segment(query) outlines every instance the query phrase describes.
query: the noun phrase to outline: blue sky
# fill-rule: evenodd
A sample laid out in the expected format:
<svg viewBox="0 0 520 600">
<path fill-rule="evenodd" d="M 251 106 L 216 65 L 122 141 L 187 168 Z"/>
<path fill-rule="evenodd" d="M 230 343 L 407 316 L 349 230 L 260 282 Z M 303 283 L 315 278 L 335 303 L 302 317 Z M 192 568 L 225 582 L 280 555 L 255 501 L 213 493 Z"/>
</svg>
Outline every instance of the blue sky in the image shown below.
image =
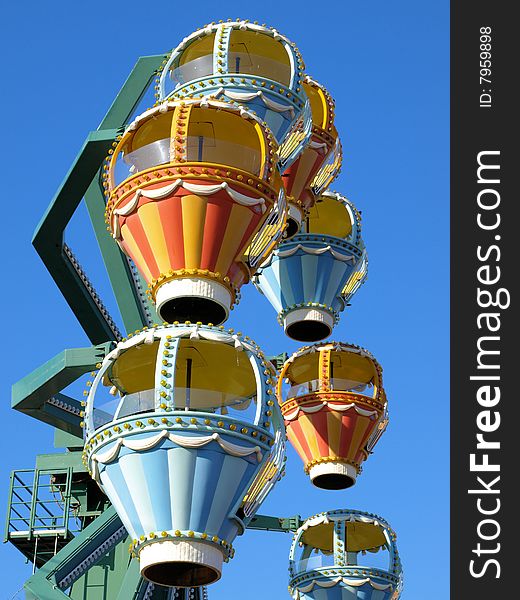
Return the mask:
<svg viewBox="0 0 520 600">
<path fill-rule="evenodd" d="M 0 473 L 0 514 L 4 514 L 10 469 L 33 468 L 36 454 L 53 452 L 53 432 L 48 426 L 10 410 L 10 385 L 66 347 L 89 345 L 82 331 L 30 244 L 31 234 L 89 131 L 96 128 L 139 55 L 163 54 L 199 26 L 214 20 L 242 17 L 272 25 L 298 44 L 310 75 L 327 86 L 336 101 L 336 123 L 344 148 L 344 167 L 333 187 L 350 198 L 363 213 L 364 237 L 369 255 L 369 276 L 334 332 L 333 339 L 359 344 L 372 351 L 383 367 L 392 421 L 354 488 L 340 493 L 314 489 L 307 480 L 298 456 L 289 448 L 288 473 L 261 509 L 264 514 L 308 516 L 324 510 L 348 507 L 375 512 L 386 518 L 396 531 L 405 570 L 404 600 L 437 600 L 448 597 L 449 525 L 449 348 L 448 282 L 449 278 L 449 2 L 423 3 L 410 0 L 360 2 L 344 1 L 288 3 L 265 0 L 244 5 L 235 1 L 147 4 L 134 2 L 40 3 L 33 1 L 8 4 L 4 10 L 4 30 L 0 40 L 4 90 L 1 97 L 4 159 L 3 196 L 3 292 L 0 297 L 5 318 L 1 379 L 2 461 Z M 222 580 L 210 588 L 210 600 L 234 598 L 287 598 L 287 559 L 291 538 L 284 534 L 249 532 L 236 542 L 236 557 L 225 569 Z M 249 286 L 228 324 L 255 339 L 267 353 L 292 352 L 299 346 L 284 336 L 267 301 Z M 114 304 L 81 210 L 67 240 L 80 257 L 109 307 Z M 13 545 L 0 547 L 2 571 L 9 574 L 0 596 L 10 599 L 31 571 Z"/>
</svg>

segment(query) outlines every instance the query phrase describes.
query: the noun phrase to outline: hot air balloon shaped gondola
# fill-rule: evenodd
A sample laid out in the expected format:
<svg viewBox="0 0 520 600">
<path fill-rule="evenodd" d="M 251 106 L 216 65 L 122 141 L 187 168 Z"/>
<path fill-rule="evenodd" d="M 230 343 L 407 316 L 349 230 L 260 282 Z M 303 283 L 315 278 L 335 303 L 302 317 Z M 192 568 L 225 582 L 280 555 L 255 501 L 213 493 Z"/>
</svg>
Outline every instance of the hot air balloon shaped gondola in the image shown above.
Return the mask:
<svg viewBox="0 0 520 600">
<path fill-rule="evenodd" d="M 277 392 L 289 440 L 303 461 L 305 470 L 315 486 L 326 489 L 344 489 L 353 485 L 361 469 L 361 463 L 367 458 L 387 426 L 388 421 L 386 396 L 382 383 L 382 369 L 371 354 L 358 346 L 333 342 L 304 347 L 296 352 L 285 362 L 279 377 Z"/>
<path fill-rule="evenodd" d="M 232 542 L 244 529 L 275 482 L 281 477 L 284 463 L 284 430 L 272 386 L 275 370 L 254 343 L 246 337 L 214 327 L 186 324 L 149 328 L 119 343 L 105 358 L 94 380 L 88 397 L 85 422 L 86 434 L 84 460 L 91 474 L 111 501 L 133 541 L 130 552 L 139 558 L 142 576 L 160 586 L 195 587 L 215 582 L 221 576 L 222 564 L 234 555 Z"/>
<path fill-rule="evenodd" d="M 162 319 L 169 322 L 190 320 L 218 324 L 226 320 L 230 310 L 240 297 L 240 286 L 248 281 L 260 262 L 268 256 L 285 228 L 286 208 L 281 178 L 276 166 L 276 143 L 267 127 L 244 109 L 219 101 L 187 100 L 162 104 L 142 114 L 126 130 L 110 158 L 105 180 L 108 197 L 106 212 L 108 226 L 122 250 L 131 257 L 149 285 L 149 292 Z"/>
<path fill-rule="evenodd" d="M 323 513 L 307 519 L 295 534 L 290 552 L 289 571 L 290 575 L 289 590 L 294 600 L 398 600 L 401 595 L 403 584 L 401 563 L 396 544 L 396 534 L 385 521 L 376 515 L 354 510 L 337 510 Z"/>
<path fill-rule="evenodd" d="M 312 117 L 312 134 L 311 139 L 297 159 L 282 175 L 289 208 L 289 216 L 285 234 L 286 240 L 299 232 L 302 221 L 314 204 L 318 196 L 328 187 L 338 174 L 341 167 L 342 153 L 341 144 L 334 123 L 334 101 L 326 89 L 307 75 L 302 83 L 310 102 Z"/>
<path fill-rule="evenodd" d="M 290 240 L 282 242 L 262 265 L 255 282 L 256 286 L 267 298 L 278 313 L 278 320 L 289 337 L 301 341 L 319 341 L 329 336 L 338 320 L 340 313 L 366 278 L 367 270 L 367 255 L 361 236 L 361 215 L 349 200 L 336 193 L 326 192 L 319 197 L 302 226 L 301 232 Z"/>
<path fill-rule="evenodd" d="M 159 82 L 159 100 L 195 97 L 211 97 L 244 106 L 267 123 L 279 145 L 280 169 L 284 170 L 295 160 L 308 141 L 311 134 L 312 121 L 310 105 L 303 88 L 303 60 L 295 45 L 274 29 L 245 21 L 237 20 L 218 24 L 212 23 L 188 36 L 171 54 L 162 72 Z"/>
</svg>

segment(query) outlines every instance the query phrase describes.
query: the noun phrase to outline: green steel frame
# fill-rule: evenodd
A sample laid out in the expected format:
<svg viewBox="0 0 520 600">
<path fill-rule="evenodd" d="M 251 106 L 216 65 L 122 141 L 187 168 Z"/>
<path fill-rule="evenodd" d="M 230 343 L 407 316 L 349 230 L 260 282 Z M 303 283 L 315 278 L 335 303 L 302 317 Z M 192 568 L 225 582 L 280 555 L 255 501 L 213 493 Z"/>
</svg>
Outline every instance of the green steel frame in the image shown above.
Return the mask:
<svg viewBox="0 0 520 600">
<path fill-rule="evenodd" d="M 111 341 L 96 346 L 64 350 L 31 373 L 13 385 L 11 407 L 25 413 L 51 425 L 81 438 L 83 433 L 80 426 L 82 406 L 79 401 L 60 392 L 83 375 L 95 369 L 97 364 L 101 361 L 114 345 Z"/>
<path fill-rule="evenodd" d="M 35 567 L 41 567 L 46 561 L 71 540 L 74 534 L 80 531 L 80 526 L 70 520 L 71 514 L 71 495 L 72 473 L 70 468 L 60 469 L 56 468 L 49 470 L 38 469 L 15 471 L 11 473 L 8 507 L 4 541 L 11 541 Z"/>
</svg>

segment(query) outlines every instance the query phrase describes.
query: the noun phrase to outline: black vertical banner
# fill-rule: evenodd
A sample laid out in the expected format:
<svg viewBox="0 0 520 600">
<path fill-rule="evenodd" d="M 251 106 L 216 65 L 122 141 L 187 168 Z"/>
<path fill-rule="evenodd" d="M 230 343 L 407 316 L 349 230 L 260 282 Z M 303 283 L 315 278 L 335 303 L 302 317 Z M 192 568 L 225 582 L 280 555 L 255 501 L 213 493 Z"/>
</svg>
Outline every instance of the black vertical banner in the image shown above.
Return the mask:
<svg viewBox="0 0 520 600">
<path fill-rule="evenodd" d="M 513 566 L 520 551 L 520 529 L 517 510 L 520 506 L 520 387 L 515 379 L 520 372 L 520 332 L 516 281 L 520 276 L 520 163 L 519 113 L 520 32 L 514 2 L 452 0 L 451 9 L 451 599 L 458 600 L 520 598 L 520 566 Z"/>
</svg>

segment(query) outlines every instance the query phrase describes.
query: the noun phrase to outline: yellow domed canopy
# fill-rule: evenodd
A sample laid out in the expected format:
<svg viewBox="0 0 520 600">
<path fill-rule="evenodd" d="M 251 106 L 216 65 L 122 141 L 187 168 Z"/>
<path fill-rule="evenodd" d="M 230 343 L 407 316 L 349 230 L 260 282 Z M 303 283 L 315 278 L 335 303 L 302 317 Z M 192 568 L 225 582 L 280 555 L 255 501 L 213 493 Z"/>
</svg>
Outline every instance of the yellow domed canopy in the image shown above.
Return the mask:
<svg viewBox="0 0 520 600">
<path fill-rule="evenodd" d="M 187 101 L 164 104 L 145 113 L 134 122 L 124 135 L 115 151 L 111 166 L 111 182 L 116 185 L 139 172 L 169 163 L 190 162 L 222 165 L 237 168 L 262 178 L 266 175 L 267 164 L 270 156 L 274 156 L 276 145 L 267 129 L 252 116 L 243 114 L 236 108 L 222 102 L 215 101 L 204 103 L 197 101 Z"/>
<path fill-rule="evenodd" d="M 345 204 L 334 196 L 330 195 L 323 195 L 318 197 L 314 205 L 310 210 L 307 220 L 307 232 L 311 234 L 319 234 L 328 235 L 341 238 L 346 238 L 351 234 L 353 225 L 351 217 Z"/>
<path fill-rule="evenodd" d="M 155 373 L 159 343 L 160 342 L 156 341 L 151 344 L 140 344 L 132 347 L 120 355 L 103 377 L 103 384 L 106 386 L 115 386 L 121 394 L 130 394 L 146 390 L 153 389 L 155 384 Z"/>
<path fill-rule="evenodd" d="M 382 546 L 386 545 L 386 540 L 383 528 L 375 523 L 353 522 L 348 521 L 345 524 L 346 533 L 345 548 L 347 552 L 376 551 Z M 323 553 L 328 554 L 333 552 L 333 541 L 334 523 L 330 522 L 309 527 L 303 534 L 301 540 L 304 544 L 322 551 Z"/>
<path fill-rule="evenodd" d="M 180 343 L 175 365 L 176 407 L 182 407 L 185 402 L 187 389 L 191 388 L 200 391 L 197 395 L 197 408 L 203 409 L 205 405 L 213 405 L 211 391 L 220 394 L 220 405 L 225 406 L 241 404 L 246 400 L 251 399 L 256 393 L 256 379 L 250 362 L 245 352 L 238 352 L 234 347 L 203 340 L 183 340 Z M 191 405 L 193 407 L 193 393 Z"/>
<path fill-rule="evenodd" d="M 187 136 L 188 136 L 187 161 L 191 161 L 215 163 L 223 163 L 259 175 L 265 155 L 265 148 L 262 143 L 262 139 L 253 122 L 241 118 L 235 113 L 223 111 L 212 111 L 209 115 L 207 109 L 198 107 L 192 109 L 188 123 Z"/>
<path fill-rule="evenodd" d="M 139 126 L 133 135 L 129 138 L 127 144 L 123 145 L 123 149 L 127 155 L 159 140 L 168 140 L 171 136 L 173 115 L 173 111 L 168 112 L 156 115 L 152 118 L 145 121 Z"/>
<path fill-rule="evenodd" d="M 364 383 L 368 383 L 372 381 L 377 384 L 379 383 L 379 377 L 377 369 L 372 359 L 367 356 L 363 356 L 358 353 L 332 350 L 330 354 L 330 361 L 332 365 L 333 376 L 338 378 L 351 379 Z M 306 353 L 296 358 L 288 365 L 287 370 L 283 371 L 282 375 L 290 380 L 294 383 L 302 383 L 319 377 L 320 373 L 319 362 L 321 352 L 317 351 L 318 352 Z"/>
<path fill-rule="evenodd" d="M 252 28 L 244 23 L 236 22 L 225 26 L 217 34 L 217 29 L 209 30 L 205 29 L 194 33 L 173 52 L 168 69 L 168 76 L 171 81 L 166 83 L 166 94 L 201 78 L 213 77 L 218 78 L 223 76 L 239 74 L 256 76 L 290 88 L 293 84 L 295 77 L 297 51 L 292 47 L 287 39 L 279 35 L 274 36 L 271 30 L 257 27 Z M 298 83 L 302 74 L 298 66 Z"/>
<path fill-rule="evenodd" d="M 230 38 L 228 57 L 228 73 L 245 73 L 265 78 L 287 86 L 291 85 L 291 62 L 287 51 L 283 43 L 268 35 L 249 30 L 233 29 Z"/>
<path fill-rule="evenodd" d="M 177 65 L 177 68 L 185 67 L 192 62 L 191 68 L 193 72 L 189 74 L 184 69 L 183 77 L 186 82 L 196 78 L 211 74 L 212 70 L 213 54 L 215 38 L 216 33 L 213 32 L 208 35 L 198 38 L 186 47 L 180 55 Z M 197 64 L 192 61 L 198 61 L 199 66 L 203 60 L 208 63 L 209 71 L 202 73 L 200 67 L 197 70 Z"/>
<path fill-rule="evenodd" d="M 303 87 L 306 94 L 309 99 L 311 109 L 313 125 L 329 132 L 330 135 L 338 136 L 333 124 L 334 117 L 333 108 L 333 100 L 323 87 L 312 80 L 307 76 L 303 83 Z"/>
<path fill-rule="evenodd" d="M 201 410 L 212 408 L 230 406 L 240 409 L 247 408 L 257 392 L 255 374 L 246 352 L 239 352 L 232 346 L 208 340 L 180 339 L 177 351 L 174 355 L 175 366 L 174 385 L 174 400 L 176 408 L 182 408 L 188 405 L 190 409 Z M 162 356 L 157 356 L 159 341 L 151 344 L 140 344 L 131 347 L 120 355 L 106 373 L 103 379 L 104 386 L 115 386 L 121 395 L 126 395 L 153 389 L 155 385 L 157 362 L 162 360 Z"/>
<path fill-rule="evenodd" d="M 293 398 L 314 393 L 333 391 L 355 393 L 385 401 L 385 394 L 382 386 L 381 369 L 373 357 L 357 347 L 344 344 L 325 343 L 321 346 L 305 349 L 288 360 L 282 369 L 278 387 L 278 398 L 282 403 Z M 289 384 L 289 389 L 285 388 L 283 384 Z"/>
</svg>

